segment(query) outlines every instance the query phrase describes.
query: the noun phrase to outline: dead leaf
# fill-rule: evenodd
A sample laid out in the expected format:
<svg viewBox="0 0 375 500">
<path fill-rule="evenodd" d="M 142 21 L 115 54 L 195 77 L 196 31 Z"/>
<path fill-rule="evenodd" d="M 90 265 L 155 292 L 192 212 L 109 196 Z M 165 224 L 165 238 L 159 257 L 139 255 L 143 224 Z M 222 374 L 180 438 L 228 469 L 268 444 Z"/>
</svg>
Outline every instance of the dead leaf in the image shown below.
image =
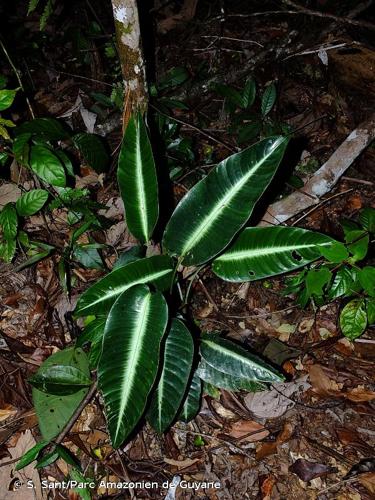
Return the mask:
<svg viewBox="0 0 375 500">
<path fill-rule="evenodd" d="M 291 437 L 295 428 L 289 423 L 285 421 L 284 427 L 277 437 L 274 442 L 264 443 L 257 449 L 256 454 L 256 460 L 260 460 L 264 458 L 277 452 L 277 447 L 282 444 L 288 441 Z"/>
<path fill-rule="evenodd" d="M 233 438 L 244 441 L 251 442 L 256 442 L 261 440 L 265 438 L 269 435 L 269 431 L 262 425 L 255 421 L 244 420 L 240 420 L 233 423 L 230 427 L 226 434 Z"/>
<path fill-rule="evenodd" d="M 16 414 L 17 413 L 17 409 L 16 409 L 11 405 L 7 405 L 3 408 L 0 408 L 0 422 Z"/>
<path fill-rule="evenodd" d="M 4 182 L 0 187 L 0 209 L 2 209 L 7 203 L 16 202 L 17 200 L 21 195 L 21 191 L 16 184 L 12 183 L 10 183 Z"/>
<path fill-rule="evenodd" d="M 263 418 L 276 418 L 284 414 L 288 409 L 292 408 L 295 404 L 291 398 L 292 395 L 304 392 L 311 387 L 307 380 L 307 375 L 293 382 L 285 383 L 273 384 L 275 388 L 269 391 L 264 391 L 255 393 L 251 393 L 245 397 L 245 403 L 247 407 L 256 417 Z"/>
<path fill-rule="evenodd" d="M 375 392 L 373 391 L 367 390 L 361 386 L 356 387 L 350 390 L 346 393 L 344 395 L 346 398 L 354 402 L 364 402 L 371 401 L 375 399 Z"/>
<path fill-rule="evenodd" d="M 375 472 L 369 472 L 367 473 L 361 474 L 358 478 L 359 482 L 371 493 L 375 495 Z"/>
<path fill-rule="evenodd" d="M 303 459 L 297 459 L 289 468 L 289 470 L 298 476 L 302 481 L 307 482 L 311 481 L 312 479 L 320 477 L 329 474 L 337 472 L 339 469 L 332 467 L 326 465 L 313 462 Z"/>
<path fill-rule="evenodd" d="M 276 483 L 276 480 L 274 476 L 270 475 L 265 477 L 260 477 L 260 483 L 261 483 L 260 487 L 262 496 L 262 500 L 271 500 L 272 490 Z"/>
<path fill-rule="evenodd" d="M 185 469 L 185 468 L 189 467 L 199 461 L 199 459 L 192 459 L 188 458 L 184 460 L 176 460 L 165 457 L 163 459 L 165 463 L 175 466 L 179 470 Z"/>
</svg>

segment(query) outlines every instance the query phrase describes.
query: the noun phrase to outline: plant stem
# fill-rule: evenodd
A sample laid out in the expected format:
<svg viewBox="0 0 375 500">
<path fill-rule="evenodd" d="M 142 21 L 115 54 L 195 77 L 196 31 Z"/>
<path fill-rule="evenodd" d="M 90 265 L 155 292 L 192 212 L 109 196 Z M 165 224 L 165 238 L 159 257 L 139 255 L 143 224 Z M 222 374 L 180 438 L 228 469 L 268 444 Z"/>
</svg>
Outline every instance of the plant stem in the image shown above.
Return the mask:
<svg viewBox="0 0 375 500">
<path fill-rule="evenodd" d="M 17 69 L 14 64 L 3 42 L 0 37 L 0 45 L 12 69 L 16 77 L 20 87 L 25 94 L 25 90 L 23 85 L 19 74 Z M 35 115 L 30 102 L 27 96 L 25 96 L 26 102 L 28 106 L 32 119 L 35 119 Z"/>
</svg>

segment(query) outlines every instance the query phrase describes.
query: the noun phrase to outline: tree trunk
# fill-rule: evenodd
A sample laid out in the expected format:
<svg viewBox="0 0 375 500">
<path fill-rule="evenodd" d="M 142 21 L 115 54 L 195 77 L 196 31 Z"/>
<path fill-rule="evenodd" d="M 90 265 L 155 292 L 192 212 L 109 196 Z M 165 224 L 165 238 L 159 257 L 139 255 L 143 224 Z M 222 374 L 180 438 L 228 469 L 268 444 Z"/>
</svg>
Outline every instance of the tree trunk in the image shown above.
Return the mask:
<svg viewBox="0 0 375 500">
<path fill-rule="evenodd" d="M 124 103 L 123 126 L 125 131 L 130 116 L 137 111 L 145 112 L 148 100 L 145 66 L 142 47 L 137 2 L 137 0 L 112 0 L 112 4 L 116 34 L 118 51 L 124 79 Z"/>
</svg>

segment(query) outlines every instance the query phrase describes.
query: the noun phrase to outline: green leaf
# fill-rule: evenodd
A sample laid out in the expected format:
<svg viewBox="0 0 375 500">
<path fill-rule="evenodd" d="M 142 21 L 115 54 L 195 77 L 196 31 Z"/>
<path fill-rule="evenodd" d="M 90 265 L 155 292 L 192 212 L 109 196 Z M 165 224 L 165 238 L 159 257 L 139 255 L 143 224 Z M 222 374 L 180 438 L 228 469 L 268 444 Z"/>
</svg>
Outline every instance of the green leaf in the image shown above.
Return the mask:
<svg viewBox="0 0 375 500">
<path fill-rule="evenodd" d="M 333 280 L 331 287 L 329 288 L 327 296 L 329 300 L 333 300 L 339 297 L 349 295 L 355 291 L 354 281 L 353 274 L 353 270 L 347 267 L 341 267 L 337 272 Z"/>
<path fill-rule="evenodd" d="M 33 255 L 28 259 L 16 267 L 15 271 L 18 272 L 34 264 L 47 257 L 51 254 L 54 249 L 50 249 L 52 250 L 47 250 L 42 252 L 38 252 L 38 253 Z"/>
<path fill-rule="evenodd" d="M 229 375 L 249 381 L 262 382 L 276 382 L 284 380 L 284 377 L 268 364 L 259 357 L 250 353 L 233 342 L 215 335 L 209 334 L 202 335 L 201 346 L 201 355 L 205 362 L 213 368 Z"/>
<path fill-rule="evenodd" d="M 366 299 L 366 306 L 367 312 L 368 324 L 371 325 L 375 324 L 375 298 L 370 298 L 372 299 Z"/>
<path fill-rule="evenodd" d="M 363 228 L 372 233 L 374 233 L 375 231 L 375 209 L 369 207 L 364 209 L 360 212 L 360 214 L 359 218 Z"/>
<path fill-rule="evenodd" d="M 59 457 L 59 453 L 56 451 L 51 451 L 51 452 L 42 457 L 40 460 L 38 460 L 36 465 L 35 466 L 36 469 L 39 469 L 47 466 L 51 464 L 56 461 Z"/>
<path fill-rule="evenodd" d="M 180 256 L 185 265 L 197 265 L 205 262 L 216 255 L 227 246 L 237 232 L 246 222 L 250 216 L 256 203 L 271 181 L 283 156 L 288 140 L 283 137 L 272 137 L 263 140 L 243 151 L 235 154 L 223 161 L 189 191 L 179 203 L 166 227 L 163 239 L 163 246 L 165 251 L 171 254 Z"/>
<path fill-rule="evenodd" d="M 106 319 L 106 317 L 98 317 L 92 321 L 85 327 L 83 332 L 78 338 L 76 342 L 76 347 L 83 347 L 87 343 L 91 343 L 90 349 L 88 353 L 89 362 L 91 370 L 97 367 L 102 350 L 102 344 Z"/>
<path fill-rule="evenodd" d="M 145 255 L 146 247 L 142 245 L 136 245 L 120 254 L 113 267 L 113 270 L 122 267 L 127 264 L 131 262 L 133 262 L 145 257 Z"/>
<path fill-rule="evenodd" d="M 16 466 L 16 470 L 19 470 L 25 467 L 38 458 L 40 451 L 48 445 L 49 441 L 45 440 L 43 440 L 39 442 L 25 453 L 17 464 Z"/>
<path fill-rule="evenodd" d="M 41 433 L 44 439 L 50 440 L 57 436 L 63 429 L 87 393 L 88 389 L 86 387 L 73 394 L 67 395 L 54 395 L 48 394 L 33 387 L 32 394 L 34 406 L 36 412 Z M 37 373 L 39 375 L 48 370 L 55 365 L 60 365 L 71 366 L 79 369 L 89 378 L 90 374 L 87 357 L 82 350 L 73 347 L 59 351 L 46 359 L 40 367 Z"/>
<path fill-rule="evenodd" d="M 132 234 L 143 243 L 148 241 L 152 234 L 157 221 L 159 212 L 158 199 L 158 190 L 156 172 L 152 150 L 145 125 L 141 114 L 139 112 L 135 117 L 131 117 L 124 136 L 119 158 L 117 175 L 121 194 L 124 203 L 126 216 L 126 221 L 129 229 Z"/>
<path fill-rule="evenodd" d="M 206 382 L 216 387 L 236 392 L 242 390 L 246 390 L 250 392 L 254 392 L 267 389 L 265 385 L 261 383 L 227 374 L 217 369 L 210 365 L 202 359 L 197 369 L 197 373 L 200 378 Z"/>
<path fill-rule="evenodd" d="M 14 138 L 12 150 L 16 160 L 22 165 L 28 165 L 29 161 L 29 156 L 30 148 L 29 141 L 31 137 L 31 133 L 24 133 Z"/>
<path fill-rule="evenodd" d="M 365 330 L 367 325 L 367 316 L 365 306 L 365 299 L 354 299 L 347 304 L 342 310 L 340 314 L 340 325 L 343 335 L 351 340 L 353 340 L 360 336 Z"/>
<path fill-rule="evenodd" d="M 90 483 L 96 483 L 93 479 L 85 477 L 77 468 L 70 469 L 70 478 L 78 483 L 76 488 L 72 488 L 73 491 L 80 496 L 82 500 L 91 500 L 92 498 L 90 491 L 90 486 L 88 487 L 86 486 Z"/>
<path fill-rule="evenodd" d="M 103 261 L 98 250 L 98 244 L 87 244 L 83 245 L 77 245 L 74 250 L 73 255 L 75 259 L 85 267 L 87 268 L 100 270 L 104 268 Z M 103 245 L 99 245 L 99 249 L 103 247 Z"/>
<path fill-rule="evenodd" d="M 54 364 L 37 373 L 28 380 L 30 384 L 37 388 L 37 389 L 46 393 L 58 395 L 65 395 L 72 394 L 83 388 L 91 385 L 91 379 L 85 373 L 85 372 L 74 366 L 60 365 Z"/>
<path fill-rule="evenodd" d="M 1 111 L 5 110 L 11 106 L 15 98 L 18 89 L 13 90 L 3 89 L 4 90 L 0 90 L 0 111 Z"/>
<path fill-rule="evenodd" d="M 82 294 L 77 303 L 75 314 L 77 316 L 85 316 L 89 314 L 99 315 L 107 312 L 120 294 L 134 285 L 141 283 L 150 283 L 159 290 L 163 291 L 170 288 L 173 272 L 173 260 L 166 256 L 152 256 L 152 257 L 141 259 L 114 270 L 106 276 L 97 282 Z"/>
<path fill-rule="evenodd" d="M 368 250 L 369 240 L 369 235 L 366 231 L 358 230 L 353 230 L 345 233 L 345 238 L 347 245 L 348 249 L 352 255 L 351 261 L 356 262 L 362 260 L 366 255 Z"/>
<path fill-rule="evenodd" d="M 261 123 L 259 122 L 256 122 L 252 123 L 244 124 L 240 129 L 238 135 L 238 142 L 239 144 L 243 144 L 249 142 L 254 139 L 260 134 L 262 127 Z"/>
<path fill-rule="evenodd" d="M 35 145 L 31 147 L 30 158 L 30 167 L 39 178 L 51 185 L 60 187 L 64 187 L 66 183 L 66 178 L 64 169 L 58 157 L 50 150 L 46 147 L 41 145 Z"/>
<path fill-rule="evenodd" d="M 36 9 L 38 5 L 40 0 L 29 0 L 27 15 L 31 14 Z"/>
<path fill-rule="evenodd" d="M 256 84 L 254 80 L 251 79 L 247 81 L 242 94 L 242 107 L 246 109 L 246 108 L 250 108 L 253 104 L 255 100 L 256 94 Z"/>
<path fill-rule="evenodd" d="M 171 70 L 167 72 L 167 73 L 157 85 L 158 90 L 164 90 L 168 88 L 172 88 L 182 84 L 189 78 L 189 73 L 185 68 L 181 67 L 176 67 Z"/>
<path fill-rule="evenodd" d="M 42 208 L 46 202 L 48 198 L 49 194 L 46 190 L 40 189 L 34 189 L 24 194 L 18 199 L 16 203 L 16 207 L 17 211 L 20 216 L 29 216 L 34 214 Z"/>
<path fill-rule="evenodd" d="M 246 228 L 224 254 L 215 259 L 212 267 L 215 274 L 227 281 L 251 281 L 291 271 L 304 266 L 321 256 L 320 249 L 329 247 L 336 242 L 327 236 L 300 228 L 292 227 L 276 226 L 272 227 L 266 227 Z"/>
<path fill-rule="evenodd" d="M 189 422 L 196 416 L 199 411 L 201 403 L 202 389 L 202 384 L 201 380 L 196 372 L 195 372 L 191 381 L 189 390 L 186 397 L 180 414 L 179 419 L 185 422 Z"/>
<path fill-rule="evenodd" d="M 0 225 L 2 226 L 3 234 L 4 238 L 8 241 L 14 240 L 17 234 L 18 224 L 18 220 L 17 213 L 15 207 L 13 203 L 7 203 L 3 208 L 0 213 Z"/>
<path fill-rule="evenodd" d="M 79 463 L 76 457 L 65 447 L 61 445 L 57 445 L 56 447 L 56 451 L 61 459 L 62 459 L 68 464 L 73 466 L 74 467 L 79 467 Z"/>
<path fill-rule="evenodd" d="M 150 407 L 147 415 L 147 419 L 151 426 L 160 434 L 167 430 L 175 418 L 179 409 L 185 393 L 191 370 L 194 351 L 193 341 L 190 333 L 182 321 L 178 319 L 173 319 L 166 340 L 164 354 L 164 363 L 159 382 L 151 400 Z"/>
<path fill-rule="evenodd" d="M 218 93 L 224 97 L 231 103 L 238 107 L 242 108 L 246 107 L 244 104 L 244 99 L 240 92 L 233 88 L 229 86 L 222 84 L 217 84 L 214 86 L 214 90 Z"/>
<path fill-rule="evenodd" d="M 324 257 L 329 261 L 333 263 L 339 263 L 347 259 L 349 256 L 348 250 L 346 249 L 345 245 L 335 240 L 330 246 L 326 247 L 320 247 L 320 251 L 323 257 Z"/>
<path fill-rule="evenodd" d="M 31 121 L 22 123 L 16 130 L 16 135 L 18 136 L 22 134 L 32 134 L 37 139 L 48 141 L 52 141 L 65 140 L 70 138 L 70 134 L 66 127 L 59 121 L 53 118 L 37 118 Z"/>
<path fill-rule="evenodd" d="M 275 103 L 276 99 L 276 88 L 274 83 L 271 83 L 271 84 L 267 86 L 262 96 L 261 105 L 261 112 L 263 117 L 267 116 L 272 109 Z"/>
<path fill-rule="evenodd" d="M 332 277 L 332 272 L 326 267 L 322 267 L 319 269 L 312 269 L 308 271 L 306 278 L 306 287 L 308 295 L 311 296 L 313 295 L 321 298 L 324 294 L 324 290 L 325 286 L 329 283 Z"/>
<path fill-rule="evenodd" d="M 106 323 L 103 341 L 103 349 L 98 368 L 98 383 L 104 399 L 107 424 L 113 447 L 117 448 L 122 444 L 132 431 L 144 412 L 147 399 L 157 374 L 159 359 L 160 343 L 166 327 L 168 318 L 168 310 L 166 302 L 160 292 L 151 293 L 147 285 L 139 284 L 122 293 L 111 309 Z"/>
<path fill-rule="evenodd" d="M 16 241 L 17 240 L 13 239 L 11 240 L 7 240 L 2 243 L 0 243 L 0 258 L 4 260 L 6 262 L 11 262 L 15 254 L 16 250 Z"/>
<path fill-rule="evenodd" d="M 95 134 L 85 133 L 80 133 L 75 135 L 72 139 L 74 144 L 80 152 L 89 166 L 99 173 L 106 171 L 109 163 L 110 158 L 103 142 L 101 138 Z"/>
<path fill-rule="evenodd" d="M 364 268 L 359 271 L 358 276 L 359 281 L 364 289 L 368 295 L 373 296 L 375 296 L 375 267 L 369 266 L 365 266 Z"/>
</svg>

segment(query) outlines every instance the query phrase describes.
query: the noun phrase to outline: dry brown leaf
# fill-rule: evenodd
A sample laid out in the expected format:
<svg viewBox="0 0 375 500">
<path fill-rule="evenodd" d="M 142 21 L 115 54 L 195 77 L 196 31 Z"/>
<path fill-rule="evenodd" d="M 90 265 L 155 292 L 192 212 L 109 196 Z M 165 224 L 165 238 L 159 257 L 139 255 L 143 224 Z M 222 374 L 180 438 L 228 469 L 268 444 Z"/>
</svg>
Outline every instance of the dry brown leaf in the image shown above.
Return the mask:
<svg viewBox="0 0 375 500">
<path fill-rule="evenodd" d="M 344 395 L 346 398 L 354 402 L 364 402 L 371 401 L 375 399 L 375 392 L 373 391 L 367 390 L 364 388 L 360 386 L 357 387 L 350 390 L 346 393 Z"/>
<path fill-rule="evenodd" d="M 329 378 L 324 369 L 321 365 L 315 364 L 308 368 L 310 381 L 313 387 L 314 391 L 320 395 L 325 396 L 335 396 L 341 394 L 341 390 L 337 383 L 333 380 Z"/>
<path fill-rule="evenodd" d="M 0 408 L 0 422 L 16 414 L 17 413 L 17 409 L 16 409 L 11 405 L 5 405 L 5 407 L 4 408 Z"/>
<path fill-rule="evenodd" d="M 261 480 L 261 488 L 262 500 L 271 500 L 272 496 L 272 490 L 276 483 L 276 480 L 274 476 L 270 475 Z"/>
<path fill-rule="evenodd" d="M 163 458 L 164 462 L 170 465 L 172 465 L 178 468 L 178 470 L 181 470 L 191 466 L 192 465 L 196 463 L 200 459 L 192 459 L 188 458 L 184 460 L 176 460 L 165 457 Z"/>
<path fill-rule="evenodd" d="M 229 429 L 226 434 L 233 438 L 243 440 L 241 441 L 254 442 L 259 441 L 265 438 L 269 435 L 269 431 L 262 425 L 255 421 L 241 420 L 233 423 Z"/>
<path fill-rule="evenodd" d="M 359 482 L 371 493 L 375 495 L 375 472 L 369 472 L 367 473 L 361 474 L 358 478 Z"/>
<path fill-rule="evenodd" d="M 256 460 L 260 460 L 264 458 L 277 452 L 277 447 L 282 444 L 288 441 L 291 437 L 295 428 L 289 423 L 285 421 L 284 427 L 277 437 L 274 442 L 264 443 L 257 449 L 256 454 Z"/>
</svg>

